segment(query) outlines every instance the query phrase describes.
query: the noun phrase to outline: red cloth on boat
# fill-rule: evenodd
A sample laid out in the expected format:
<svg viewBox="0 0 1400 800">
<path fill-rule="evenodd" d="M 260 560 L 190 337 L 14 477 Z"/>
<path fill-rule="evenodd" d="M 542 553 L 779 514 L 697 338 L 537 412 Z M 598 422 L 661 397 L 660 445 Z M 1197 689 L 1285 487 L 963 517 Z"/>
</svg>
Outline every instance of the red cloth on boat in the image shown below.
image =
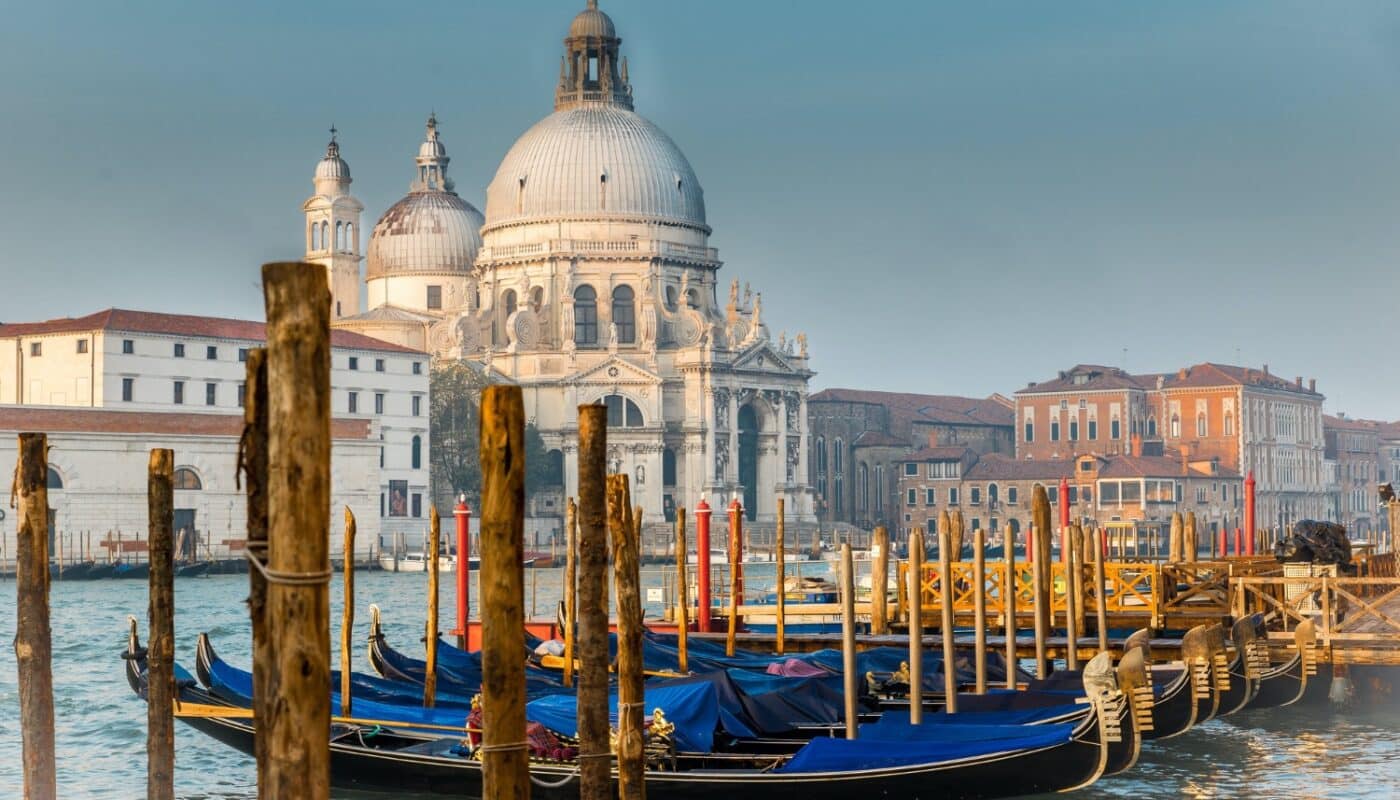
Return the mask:
<svg viewBox="0 0 1400 800">
<path fill-rule="evenodd" d="M 766 669 L 767 674 L 789 677 L 796 677 L 803 678 L 830 675 L 828 671 L 818 666 L 796 658 L 790 658 L 782 662 L 770 663 Z"/>
</svg>

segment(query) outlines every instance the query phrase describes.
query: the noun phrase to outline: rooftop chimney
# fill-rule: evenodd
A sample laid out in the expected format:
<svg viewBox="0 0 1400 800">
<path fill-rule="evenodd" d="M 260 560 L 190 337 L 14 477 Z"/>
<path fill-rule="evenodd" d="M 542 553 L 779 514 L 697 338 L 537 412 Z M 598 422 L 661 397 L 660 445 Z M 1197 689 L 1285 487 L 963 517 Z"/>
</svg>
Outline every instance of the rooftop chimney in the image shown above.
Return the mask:
<svg viewBox="0 0 1400 800">
<path fill-rule="evenodd" d="M 1316 378 L 1311 378 L 1308 382 L 1308 388 L 1310 392 L 1316 392 Z"/>
<path fill-rule="evenodd" d="M 1266 363 L 1262 365 L 1263 374 L 1266 376 L 1270 376 L 1269 365 Z"/>
<path fill-rule="evenodd" d="M 1185 380 L 1189 374 L 1189 370 L 1184 367 L 1179 369 L 1177 376 L 1179 380 Z"/>
<path fill-rule="evenodd" d="M 1142 455 L 1142 439 L 1140 434 L 1133 434 L 1130 439 L 1130 456 L 1139 457 Z"/>
<path fill-rule="evenodd" d="M 1303 385 L 1303 380 L 1302 376 L 1297 376 L 1295 379 L 1295 383 L 1296 387 L 1301 389 Z"/>
</svg>

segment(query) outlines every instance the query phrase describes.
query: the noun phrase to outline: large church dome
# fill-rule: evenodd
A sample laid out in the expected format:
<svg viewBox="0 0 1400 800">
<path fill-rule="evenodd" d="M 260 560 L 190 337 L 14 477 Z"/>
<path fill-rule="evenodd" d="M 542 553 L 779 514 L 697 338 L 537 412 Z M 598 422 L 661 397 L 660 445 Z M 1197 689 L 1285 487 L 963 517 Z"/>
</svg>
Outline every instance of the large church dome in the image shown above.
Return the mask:
<svg viewBox="0 0 1400 800">
<path fill-rule="evenodd" d="M 446 174 L 449 159 L 438 136 L 435 116 L 429 118 L 427 136 L 416 159 L 417 173 L 409 194 L 388 209 L 373 228 L 367 252 L 367 281 L 394 275 L 460 273 L 470 272 L 481 246 L 480 230 L 484 220 L 481 213 L 453 191 L 453 184 Z"/>
<path fill-rule="evenodd" d="M 519 223 L 555 220 L 629 220 L 706 227 L 704 200 L 700 183 L 683 153 L 661 129 L 631 110 L 610 104 L 587 104 L 556 111 L 525 132 L 506 155 L 487 190 L 486 219 L 487 229 Z"/>
</svg>

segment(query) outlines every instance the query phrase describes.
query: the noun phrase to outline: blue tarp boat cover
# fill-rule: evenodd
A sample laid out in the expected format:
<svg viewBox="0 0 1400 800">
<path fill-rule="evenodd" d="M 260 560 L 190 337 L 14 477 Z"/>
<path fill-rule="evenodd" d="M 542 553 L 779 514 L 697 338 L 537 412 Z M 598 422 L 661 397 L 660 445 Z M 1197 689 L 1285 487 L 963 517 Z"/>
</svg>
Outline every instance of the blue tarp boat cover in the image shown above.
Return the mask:
<svg viewBox="0 0 1400 800">
<path fill-rule="evenodd" d="M 818 773 L 854 771 L 933 764 L 992 754 L 1052 747 L 1069 741 L 1076 726 L 1072 723 L 1034 726 L 968 725 L 902 726 L 895 724 L 884 726 L 877 724 L 862 725 L 858 739 L 817 738 L 802 747 L 778 772 L 787 773 Z M 891 741 L 900 741 L 900 747 L 891 747 Z"/>
<path fill-rule="evenodd" d="M 711 683 L 687 681 L 683 683 L 649 684 L 645 686 L 645 713 L 649 720 L 655 709 L 661 709 L 667 721 L 675 726 L 674 740 L 679 750 L 693 752 L 708 752 L 712 749 L 714 736 L 718 723 L 719 701 L 714 687 Z M 526 715 L 529 720 L 537 722 L 554 731 L 569 736 L 576 736 L 578 731 L 577 702 L 575 695 L 554 695 L 536 699 L 526 704 Z M 610 721 L 614 728 L 617 724 L 617 695 L 615 691 L 609 694 Z"/>
</svg>

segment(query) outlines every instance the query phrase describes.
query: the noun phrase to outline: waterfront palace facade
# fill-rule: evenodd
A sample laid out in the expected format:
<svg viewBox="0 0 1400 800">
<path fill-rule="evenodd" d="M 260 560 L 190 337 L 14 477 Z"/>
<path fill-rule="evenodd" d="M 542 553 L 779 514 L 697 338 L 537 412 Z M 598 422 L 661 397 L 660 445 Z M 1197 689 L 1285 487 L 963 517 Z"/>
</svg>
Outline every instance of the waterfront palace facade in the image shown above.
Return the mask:
<svg viewBox="0 0 1400 800">
<path fill-rule="evenodd" d="M 314 174 L 315 194 L 304 204 L 306 259 L 326 265 L 332 288 L 335 326 L 430 353 L 438 360 L 464 360 L 493 378 L 523 387 L 527 414 L 562 467 L 566 494 L 577 490 L 577 406 L 594 402 L 608 405 L 608 470 L 631 475 L 633 496 L 651 525 L 669 518 L 673 509 L 706 499 L 718 512 L 737 496 L 751 521 L 771 522 L 781 496 L 790 521 L 814 521 L 808 473 L 807 398 L 810 372 L 805 336 L 773 336 L 763 319 L 762 296 L 734 281 L 722 287 L 700 182 L 681 150 L 665 133 L 635 111 L 631 79 L 613 21 L 591 0 L 569 25 L 552 113 L 525 132 L 504 156 L 485 194 L 485 214 L 458 195 L 448 172 L 450 158 L 433 116 L 414 160 L 410 193 L 379 217 L 364 254 L 367 308 L 360 309 L 360 214 L 364 206 L 350 194 L 351 172 L 334 138 Z"/>
</svg>

